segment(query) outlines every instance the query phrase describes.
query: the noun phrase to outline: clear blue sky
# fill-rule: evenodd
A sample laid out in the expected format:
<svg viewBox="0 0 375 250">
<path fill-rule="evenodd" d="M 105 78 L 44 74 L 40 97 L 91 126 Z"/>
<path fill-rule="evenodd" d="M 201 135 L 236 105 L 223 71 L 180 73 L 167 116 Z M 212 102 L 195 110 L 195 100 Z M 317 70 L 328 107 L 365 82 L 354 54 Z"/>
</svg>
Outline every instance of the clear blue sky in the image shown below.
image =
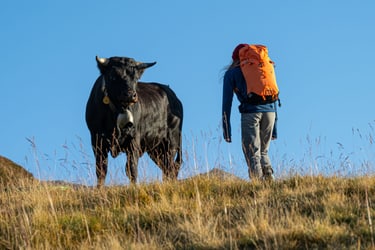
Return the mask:
<svg viewBox="0 0 375 250">
<path fill-rule="evenodd" d="M 239 43 L 258 43 L 267 45 L 272 59 L 277 63 L 276 72 L 283 106 L 279 110 L 279 139 L 271 144 L 270 154 L 278 177 L 284 176 L 292 171 L 317 174 L 326 173 L 361 174 L 374 171 L 375 153 L 372 139 L 375 122 L 374 100 L 375 82 L 374 78 L 375 40 L 375 2 L 371 0 L 355 1 L 332 0 L 302 1 L 171 1 L 126 1 L 122 0 L 110 1 L 33 1 L 5 0 L 0 3 L 0 23 L 1 29 L 0 52 L 1 85 L 0 112 L 1 125 L 0 136 L 0 154 L 22 165 L 37 177 L 43 179 L 59 179 L 87 183 L 95 182 L 94 157 L 91 150 L 89 133 L 84 120 L 85 105 L 92 86 L 99 74 L 94 57 L 128 56 L 146 62 L 158 61 L 156 65 L 146 71 L 141 80 L 170 84 L 184 104 L 184 164 L 180 173 L 182 178 L 217 166 L 247 179 L 247 171 L 241 150 L 238 102 L 234 101 L 232 116 L 233 142 L 227 145 L 222 139 L 221 122 L 222 70 L 230 63 L 232 50 Z M 128 182 L 123 170 L 125 155 L 110 159 L 108 183 Z M 161 171 L 145 157 L 140 163 L 140 174 L 143 179 L 160 179 Z"/>
</svg>

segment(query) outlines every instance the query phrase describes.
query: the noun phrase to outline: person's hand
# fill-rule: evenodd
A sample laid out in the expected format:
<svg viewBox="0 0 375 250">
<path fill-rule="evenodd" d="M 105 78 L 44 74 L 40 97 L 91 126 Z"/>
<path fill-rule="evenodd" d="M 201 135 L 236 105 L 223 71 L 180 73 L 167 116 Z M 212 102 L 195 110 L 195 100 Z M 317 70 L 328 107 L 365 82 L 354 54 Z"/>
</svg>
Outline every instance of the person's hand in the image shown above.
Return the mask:
<svg viewBox="0 0 375 250">
<path fill-rule="evenodd" d="M 231 138 L 225 138 L 225 140 L 227 143 L 231 143 L 231 141 L 232 143 Z"/>
</svg>

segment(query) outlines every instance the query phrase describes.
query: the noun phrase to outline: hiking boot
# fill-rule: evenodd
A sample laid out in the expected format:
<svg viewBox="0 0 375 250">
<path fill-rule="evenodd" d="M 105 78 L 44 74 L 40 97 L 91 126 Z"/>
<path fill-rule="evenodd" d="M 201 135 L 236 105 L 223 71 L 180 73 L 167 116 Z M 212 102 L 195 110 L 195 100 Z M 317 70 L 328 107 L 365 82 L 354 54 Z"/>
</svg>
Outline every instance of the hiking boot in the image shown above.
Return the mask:
<svg viewBox="0 0 375 250">
<path fill-rule="evenodd" d="M 275 179 L 274 175 L 273 174 L 273 169 L 271 168 L 264 168 L 263 171 L 263 178 L 261 178 L 265 181 L 274 181 Z"/>
<path fill-rule="evenodd" d="M 263 181 L 271 182 L 275 180 L 275 178 L 273 174 L 271 173 L 272 174 L 267 174 L 263 175 Z"/>
</svg>

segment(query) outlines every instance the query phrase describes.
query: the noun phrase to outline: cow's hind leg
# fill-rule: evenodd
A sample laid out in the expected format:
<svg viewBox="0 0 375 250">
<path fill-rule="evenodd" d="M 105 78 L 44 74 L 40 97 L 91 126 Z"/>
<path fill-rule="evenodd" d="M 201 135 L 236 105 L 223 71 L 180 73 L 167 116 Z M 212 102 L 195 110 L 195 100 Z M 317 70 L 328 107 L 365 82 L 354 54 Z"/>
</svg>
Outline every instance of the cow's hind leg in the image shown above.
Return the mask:
<svg viewBox="0 0 375 250">
<path fill-rule="evenodd" d="M 180 155 L 176 149 L 171 149 L 162 145 L 148 152 L 149 155 L 152 160 L 159 166 L 162 171 L 163 175 L 163 181 L 168 181 L 177 180 L 178 173 L 181 165 L 181 163 L 179 159 Z"/>
<path fill-rule="evenodd" d="M 182 162 L 182 158 L 181 149 L 180 147 L 177 148 L 173 147 L 175 148 L 170 148 L 170 149 L 167 154 L 168 160 L 168 165 L 169 167 L 167 172 L 169 176 L 167 176 L 167 178 L 175 180 L 177 180 L 178 174 L 179 173 Z"/>
<path fill-rule="evenodd" d="M 182 143 L 181 128 L 176 128 L 170 131 L 168 142 L 164 145 L 168 145 L 163 152 L 165 159 L 166 159 L 165 164 L 165 169 L 164 174 L 167 180 L 168 179 L 176 180 L 178 176 L 182 162 Z"/>
</svg>

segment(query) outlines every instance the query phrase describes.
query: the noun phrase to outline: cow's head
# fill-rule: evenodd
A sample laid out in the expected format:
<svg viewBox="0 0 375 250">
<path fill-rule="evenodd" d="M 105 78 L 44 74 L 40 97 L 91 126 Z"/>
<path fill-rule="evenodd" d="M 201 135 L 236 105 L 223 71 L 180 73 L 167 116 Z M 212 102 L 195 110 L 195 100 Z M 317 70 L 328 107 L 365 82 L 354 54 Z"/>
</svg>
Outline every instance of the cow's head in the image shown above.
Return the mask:
<svg viewBox="0 0 375 250">
<path fill-rule="evenodd" d="M 136 91 L 137 83 L 146 68 L 150 67 L 156 64 L 156 62 L 150 63 L 146 63 L 138 62 L 131 58 L 123 57 L 100 58 L 96 55 L 96 59 L 98 67 L 105 80 L 105 86 L 108 96 L 115 105 L 120 107 L 124 109 L 130 105 L 137 102 L 138 100 L 137 92 Z"/>
</svg>

